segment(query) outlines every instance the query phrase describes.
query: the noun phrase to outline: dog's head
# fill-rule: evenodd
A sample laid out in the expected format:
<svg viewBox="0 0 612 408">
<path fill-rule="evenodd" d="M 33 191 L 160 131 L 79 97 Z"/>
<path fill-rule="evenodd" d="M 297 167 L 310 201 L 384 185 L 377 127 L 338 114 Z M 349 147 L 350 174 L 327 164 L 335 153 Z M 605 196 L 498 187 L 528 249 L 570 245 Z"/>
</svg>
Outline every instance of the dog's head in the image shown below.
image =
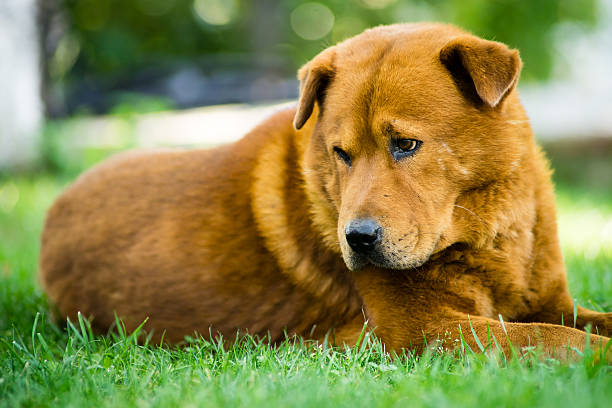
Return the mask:
<svg viewBox="0 0 612 408">
<path fill-rule="evenodd" d="M 356 270 L 369 263 L 383 268 L 404 269 L 416 267 L 427 261 L 432 254 L 458 242 L 476 239 L 470 230 L 485 217 L 464 205 L 471 192 L 478 191 L 513 172 L 519 165 L 529 128 L 514 90 L 522 64 L 517 52 L 500 43 L 483 40 L 451 26 L 438 24 L 407 24 L 374 28 L 322 52 L 300 70 L 301 92 L 294 123 L 297 130 L 307 123 L 312 129 L 302 164 L 315 222 L 329 246 L 340 250 L 349 269 Z"/>
</svg>

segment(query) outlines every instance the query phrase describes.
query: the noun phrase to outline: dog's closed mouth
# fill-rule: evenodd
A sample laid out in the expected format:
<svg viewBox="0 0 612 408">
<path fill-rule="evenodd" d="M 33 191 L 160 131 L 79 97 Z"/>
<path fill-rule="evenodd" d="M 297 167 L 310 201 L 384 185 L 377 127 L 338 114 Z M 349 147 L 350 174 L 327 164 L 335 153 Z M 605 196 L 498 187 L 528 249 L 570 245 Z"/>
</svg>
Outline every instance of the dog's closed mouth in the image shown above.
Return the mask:
<svg viewBox="0 0 612 408">
<path fill-rule="evenodd" d="M 411 270 L 419 267 L 426 263 L 429 259 L 430 255 L 423 257 L 416 258 L 397 252 L 384 255 L 376 251 L 372 251 L 371 253 L 365 254 L 359 254 L 353 253 L 349 262 L 346 263 L 348 268 L 354 272 L 356 272 L 364 268 L 369 265 L 380 268 L 398 270 Z"/>
</svg>

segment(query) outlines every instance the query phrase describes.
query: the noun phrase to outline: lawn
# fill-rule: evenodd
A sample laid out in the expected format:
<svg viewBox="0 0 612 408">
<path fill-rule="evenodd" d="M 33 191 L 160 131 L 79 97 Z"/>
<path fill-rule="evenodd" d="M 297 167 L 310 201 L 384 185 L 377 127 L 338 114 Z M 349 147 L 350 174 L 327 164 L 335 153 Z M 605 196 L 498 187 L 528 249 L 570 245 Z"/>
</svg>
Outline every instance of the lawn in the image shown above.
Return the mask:
<svg viewBox="0 0 612 408">
<path fill-rule="evenodd" d="M 604 407 L 612 402 L 612 368 L 594 364 L 590 356 L 570 365 L 530 358 L 507 361 L 473 353 L 409 355 L 393 358 L 381 352 L 380 344 L 374 341 L 369 346 L 352 349 L 316 348 L 293 338 L 274 348 L 247 337 L 230 348 L 196 339 L 177 349 L 137 344 L 132 336 L 121 332 L 104 336 L 92 336 L 85 320 L 58 327 L 50 321 L 48 307 L 36 280 L 39 238 L 45 211 L 57 195 L 76 174 L 46 171 L 32 175 L 5 175 L 0 178 L 0 406 L 282 406 L 404 406 L 453 407 L 462 406 L 497 407 L 501 406 Z M 552 156 L 557 169 L 557 189 L 561 238 L 567 266 L 571 291 L 578 303 L 602 311 L 612 310 L 612 156 L 609 150 L 588 157 L 560 152 Z"/>
</svg>

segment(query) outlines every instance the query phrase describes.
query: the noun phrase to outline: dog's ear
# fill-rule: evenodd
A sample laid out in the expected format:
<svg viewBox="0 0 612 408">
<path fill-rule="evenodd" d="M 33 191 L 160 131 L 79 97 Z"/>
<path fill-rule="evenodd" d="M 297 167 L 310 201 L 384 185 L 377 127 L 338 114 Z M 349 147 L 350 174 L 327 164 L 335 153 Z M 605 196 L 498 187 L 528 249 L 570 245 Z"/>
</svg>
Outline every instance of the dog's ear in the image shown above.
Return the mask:
<svg viewBox="0 0 612 408">
<path fill-rule="evenodd" d="M 298 72 L 298 78 L 300 81 L 300 95 L 296 113 L 293 124 L 296 130 L 302 128 L 311 115 L 313 111 L 315 101 L 321 106 L 325 95 L 325 91 L 335 72 L 333 64 L 335 54 L 335 50 L 333 47 L 325 50 L 304 66 Z"/>
<path fill-rule="evenodd" d="M 464 93 L 475 92 L 478 98 L 491 107 L 495 107 L 515 86 L 518 80 L 522 64 L 517 50 L 511 50 L 504 44 L 498 42 L 483 40 L 473 36 L 466 35 L 455 38 L 445 45 L 440 52 L 440 60 L 452 74 Z"/>
</svg>

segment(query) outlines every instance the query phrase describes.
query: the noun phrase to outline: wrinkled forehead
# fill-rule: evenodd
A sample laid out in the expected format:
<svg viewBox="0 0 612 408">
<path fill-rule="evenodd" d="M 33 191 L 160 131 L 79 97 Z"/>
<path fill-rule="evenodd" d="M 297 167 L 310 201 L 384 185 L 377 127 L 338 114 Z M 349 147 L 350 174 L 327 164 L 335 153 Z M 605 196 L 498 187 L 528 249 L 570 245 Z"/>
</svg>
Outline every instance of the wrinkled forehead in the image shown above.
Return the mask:
<svg viewBox="0 0 612 408">
<path fill-rule="evenodd" d="M 440 120 L 449 119 L 449 112 L 458 112 L 465 103 L 457 90 L 451 76 L 442 65 L 439 58 L 439 51 L 449 39 L 434 30 L 415 29 L 401 34 L 358 36 L 353 41 L 340 45 L 334 62 L 336 73 L 327 90 L 325 101 L 325 110 L 330 113 L 345 112 L 350 108 L 351 115 L 339 116 L 335 119 L 335 125 L 345 129 L 358 130 L 379 135 L 389 128 L 388 123 L 393 123 L 406 129 L 440 126 Z"/>
</svg>

